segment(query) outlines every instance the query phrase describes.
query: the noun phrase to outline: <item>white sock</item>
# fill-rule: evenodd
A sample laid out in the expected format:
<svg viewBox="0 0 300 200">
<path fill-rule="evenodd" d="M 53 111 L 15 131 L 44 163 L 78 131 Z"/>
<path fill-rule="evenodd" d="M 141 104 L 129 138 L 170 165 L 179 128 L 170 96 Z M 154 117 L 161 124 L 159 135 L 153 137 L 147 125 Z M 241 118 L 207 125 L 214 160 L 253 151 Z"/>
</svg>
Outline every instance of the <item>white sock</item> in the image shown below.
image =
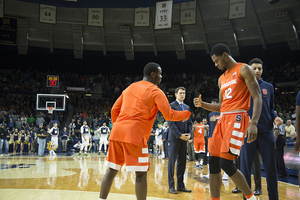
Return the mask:
<svg viewBox="0 0 300 200">
<path fill-rule="evenodd" d="M 99 200 L 107 200 L 105 199 L 99 198 Z"/>
<path fill-rule="evenodd" d="M 203 165 L 203 160 L 200 160 L 200 165 Z"/>
<path fill-rule="evenodd" d="M 196 165 L 199 165 L 199 162 L 197 160 Z"/>
</svg>

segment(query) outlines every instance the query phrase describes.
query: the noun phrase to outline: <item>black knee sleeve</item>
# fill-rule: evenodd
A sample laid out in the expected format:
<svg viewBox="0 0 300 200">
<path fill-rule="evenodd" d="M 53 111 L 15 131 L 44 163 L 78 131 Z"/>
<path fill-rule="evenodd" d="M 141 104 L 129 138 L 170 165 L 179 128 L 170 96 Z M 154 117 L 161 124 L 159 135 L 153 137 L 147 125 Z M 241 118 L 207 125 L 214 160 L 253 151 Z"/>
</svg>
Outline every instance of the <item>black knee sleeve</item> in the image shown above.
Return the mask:
<svg viewBox="0 0 300 200">
<path fill-rule="evenodd" d="M 233 161 L 222 158 L 220 158 L 220 165 L 222 169 L 226 172 L 229 177 L 230 177 L 235 174 L 235 173 L 237 170 L 236 166 L 233 163 Z"/>
<path fill-rule="evenodd" d="M 220 158 L 218 157 L 211 156 L 209 160 L 209 168 L 210 174 L 217 174 L 221 172 L 220 163 Z"/>
<path fill-rule="evenodd" d="M 195 159 L 197 162 L 198 158 L 198 153 L 195 153 Z"/>
<path fill-rule="evenodd" d="M 200 159 L 204 159 L 205 155 L 205 153 L 199 153 L 199 157 Z"/>
</svg>

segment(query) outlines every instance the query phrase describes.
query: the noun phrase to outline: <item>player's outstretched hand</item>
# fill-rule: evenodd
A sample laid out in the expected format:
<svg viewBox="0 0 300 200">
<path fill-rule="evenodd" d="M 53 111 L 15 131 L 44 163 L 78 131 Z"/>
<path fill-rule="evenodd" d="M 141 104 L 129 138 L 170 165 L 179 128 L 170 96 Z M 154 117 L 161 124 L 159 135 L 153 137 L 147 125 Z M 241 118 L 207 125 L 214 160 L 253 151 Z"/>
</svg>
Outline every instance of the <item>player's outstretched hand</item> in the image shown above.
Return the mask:
<svg viewBox="0 0 300 200">
<path fill-rule="evenodd" d="M 202 99 L 201 96 L 203 95 L 200 94 L 198 98 L 194 98 L 193 101 L 193 102 L 196 108 L 197 107 L 201 107 L 202 103 Z"/>
<path fill-rule="evenodd" d="M 249 137 L 247 139 L 247 143 L 250 143 L 254 141 L 255 139 L 256 141 L 257 135 L 257 126 L 250 124 L 249 125 L 246 131 L 245 136 L 245 137 Z"/>
<path fill-rule="evenodd" d="M 279 117 L 276 117 L 274 121 L 277 127 L 278 127 L 283 124 L 283 120 Z"/>
</svg>

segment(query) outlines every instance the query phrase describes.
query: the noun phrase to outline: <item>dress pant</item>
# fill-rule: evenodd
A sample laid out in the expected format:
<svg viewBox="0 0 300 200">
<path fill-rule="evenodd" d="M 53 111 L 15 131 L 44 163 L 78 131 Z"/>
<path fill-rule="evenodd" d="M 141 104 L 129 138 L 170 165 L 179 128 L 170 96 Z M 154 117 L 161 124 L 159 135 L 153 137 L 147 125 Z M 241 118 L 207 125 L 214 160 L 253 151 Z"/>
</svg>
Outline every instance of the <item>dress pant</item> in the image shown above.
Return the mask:
<svg viewBox="0 0 300 200">
<path fill-rule="evenodd" d="M 261 170 L 259 156 L 260 155 L 258 149 L 257 152 L 256 152 L 252 166 L 252 171 L 254 175 L 255 189 L 256 190 L 262 190 L 261 185 Z"/>
<path fill-rule="evenodd" d="M 205 154 L 203 162 L 203 165 L 207 165 L 208 161 L 207 155 L 208 151 L 208 137 L 205 137 Z"/>
<path fill-rule="evenodd" d="M 278 193 L 277 174 L 276 167 L 275 144 L 275 138 L 273 133 L 258 133 L 256 140 L 250 143 L 247 143 L 247 138 L 244 139 L 244 143 L 241 149 L 240 157 L 241 159 L 241 171 L 244 175 L 247 182 L 251 189 L 251 168 L 256 155 L 258 149 L 259 151 L 264 165 L 266 176 L 268 195 L 270 200 L 278 200 Z M 257 189 L 259 185 L 256 185 Z M 256 171 L 258 170 L 253 170 Z M 260 183 L 255 183 L 258 184 Z"/>
<path fill-rule="evenodd" d="M 194 139 L 192 143 L 187 142 L 187 148 L 189 159 L 190 161 L 195 160 L 194 144 Z"/>
<path fill-rule="evenodd" d="M 279 135 L 276 142 L 276 146 L 277 162 L 277 170 L 279 174 L 283 176 L 287 176 L 287 174 L 286 170 L 283 155 L 284 157 L 284 147 L 286 140 L 284 136 L 283 135 Z"/>
<path fill-rule="evenodd" d="M 168 177 L 169 189 L 175 189 L 174 182 L 174 171 L 176 160 L 177 162 L 177 188 L 184 188 L 185 186 L 185 184 L 183 183 L 185 168 L 186 170 L 186 158 L 187 146 L 187 142 L 182 140 L 183 141 L 169 141 L 170 146 L 169 147 L 169 153 L 168 172 Z"/>
<path fill-rule="evenodd" d="M 165 157 L 166 158 L 170 157 L 169 156 L 169 151 L 168 142 L 169 144 L 168 140 L 166 140 L 163 142 L 163 146 Z"/>
</svg>

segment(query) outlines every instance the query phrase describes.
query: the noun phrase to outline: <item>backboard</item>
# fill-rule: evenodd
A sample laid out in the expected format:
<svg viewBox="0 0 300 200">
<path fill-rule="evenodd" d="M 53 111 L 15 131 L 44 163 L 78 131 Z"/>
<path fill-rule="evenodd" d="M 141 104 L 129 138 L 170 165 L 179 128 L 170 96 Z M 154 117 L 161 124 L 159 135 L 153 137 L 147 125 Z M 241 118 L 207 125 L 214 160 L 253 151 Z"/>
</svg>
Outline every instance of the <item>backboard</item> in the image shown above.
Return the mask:
<svg viewBox="0 0 300 200">
<path fill-rule="evenodd" d="M 65 111 L 66 96 L 62 94 L 37 94 L 36 105 L 36 110 L 48 110 L 49 112 L 49 107 L 53 108 L 53 111 Z"/>
</svg>

